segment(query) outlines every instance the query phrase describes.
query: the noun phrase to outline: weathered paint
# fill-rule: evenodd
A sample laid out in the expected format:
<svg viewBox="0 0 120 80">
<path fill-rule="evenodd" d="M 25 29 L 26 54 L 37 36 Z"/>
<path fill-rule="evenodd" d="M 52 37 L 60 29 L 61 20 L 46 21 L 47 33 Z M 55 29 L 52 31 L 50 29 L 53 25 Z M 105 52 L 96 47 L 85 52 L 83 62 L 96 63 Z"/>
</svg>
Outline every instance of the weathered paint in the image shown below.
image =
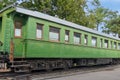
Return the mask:
<svg viewBox="0 0 120 80">
<path fill-rule="evenodd" d="M 26 57 L 33 58 L 33 57 L 36 58 L 116 58 L 120 57 L 120 55 L 118 55 L 119 53 L 119 51 L 113 50 L 96 48 L 83 46 L 76 45 L 66 44 L 68 45 L 64 44 L 56 43 L 52 42 L 42 41 L 31 40 L 27 40 L 27 50 Z"/>
<path fill-rule="evenodd" d="M 14 8 L 12 8 L 5 10 L 5 11 L 0 13 L 0 19 L 1 17 L 0 21 L 2 21 L 0 24 L 0 41 L 4 42 L 3 43 L 3 46 L 0 47 L 0 51 L 9 52 L 9 45 L 10 47 L 9 43 L 11 35 L 11 32 L 12 28 L 11 30 L 12 26 L 11 28 L 12 24 L 9 13 L 15 10 Z"/>
</svg>

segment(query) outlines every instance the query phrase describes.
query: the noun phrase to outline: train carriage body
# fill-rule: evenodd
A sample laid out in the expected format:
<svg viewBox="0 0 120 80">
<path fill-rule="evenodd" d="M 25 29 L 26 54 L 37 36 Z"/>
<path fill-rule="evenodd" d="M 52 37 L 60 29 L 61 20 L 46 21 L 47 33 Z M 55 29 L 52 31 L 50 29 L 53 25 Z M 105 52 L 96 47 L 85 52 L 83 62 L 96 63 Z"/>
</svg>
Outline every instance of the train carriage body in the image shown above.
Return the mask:
<svg viewBox="0 0 120 80">
<path fill-rule="evenodd" d="M 46 68 L 48 69 L 51 67 L 59 67 L 64 65 L 67 63 L 69 67 L 73 66 L 74 65 L 89 65 L 93 63 L 94 65 L 102 63 L 102 64 L 106 63 L 110 63 L 114 60 L 119 62 L 120 54 L 120 39 L 104 34 L 88 28 L 57 18 L 38 12 L 18 7 L 10 6 L 0 11 L 0 53 L 1 66 L 3 62 L 8 64 L 10 62 L 9 69 L 11 65 L 12 65 L 12 68 L 16 68 L 16 65 L 14 65 L 10 64 L 13 63 L 20 65 L 23 64 L 22 61 L 23 60 L 27 61 L 28 64 L 30 64 L 29 68 L 36 69 Z M 3 58 L 7 58 L 6 62 Z M 15 61 L 20 61 L 17 63 L 15 63 Z M 8 57 L 9 54 L 9 59 Z"/>
</svg>

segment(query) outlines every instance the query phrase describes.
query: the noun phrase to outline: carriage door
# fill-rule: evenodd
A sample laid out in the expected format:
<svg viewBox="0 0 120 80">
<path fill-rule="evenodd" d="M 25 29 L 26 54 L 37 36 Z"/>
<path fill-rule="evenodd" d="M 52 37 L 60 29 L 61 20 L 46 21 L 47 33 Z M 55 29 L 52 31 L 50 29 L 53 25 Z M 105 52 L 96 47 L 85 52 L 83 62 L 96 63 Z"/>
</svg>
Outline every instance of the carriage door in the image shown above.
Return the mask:
<svg viewBox="0 0 120 80">
<path fill-rule="evenodd" d="M 14 24 L 14 57 L 18 58 L 22 58 L 23 56 L 23 44 L 22 39 L 23 41 L 22 37 L 23 39 L 23 32 L 22 34 L 23 30 L 22 22 L 20 21 L 15 21 Z"/>
</svg>

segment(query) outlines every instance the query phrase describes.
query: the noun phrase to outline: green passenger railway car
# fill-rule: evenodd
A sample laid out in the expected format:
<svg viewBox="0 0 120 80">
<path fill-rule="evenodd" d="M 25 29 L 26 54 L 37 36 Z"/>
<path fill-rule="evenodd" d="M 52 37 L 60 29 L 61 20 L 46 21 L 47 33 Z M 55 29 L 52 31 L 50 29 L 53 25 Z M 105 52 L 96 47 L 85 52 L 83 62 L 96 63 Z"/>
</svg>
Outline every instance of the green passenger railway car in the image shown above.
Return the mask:
<svg viewBox="0 0 120 80">
<path fill-rule="evenodd" d="M 104 64 L 119 63 L 120 61 L 120 39 L 112 36 L 101 33 L 92 29 L 87 28 L 83 26 L 67 21 L 54 17 L 35 11 L 26 9 L 24 8 L 13 6 L 12 5 L 5 8 L 0 11 L 0 71 L 9 70 L 7 69 L 12 70 L 16 72 L 23 71 L 37 70 L 41 70 L 44 69 L 49 70 L 57 68 L 68 68 L 76 66 L 84 66 L 99 65 Z"/>
</svg>

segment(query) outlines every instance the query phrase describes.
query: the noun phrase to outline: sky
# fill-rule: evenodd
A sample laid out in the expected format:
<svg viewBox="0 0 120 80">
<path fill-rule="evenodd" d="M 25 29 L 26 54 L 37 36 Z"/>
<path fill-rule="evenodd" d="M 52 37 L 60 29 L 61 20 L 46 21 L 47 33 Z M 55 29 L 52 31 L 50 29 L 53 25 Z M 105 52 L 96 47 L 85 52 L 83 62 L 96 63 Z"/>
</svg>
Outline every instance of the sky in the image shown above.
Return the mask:
<svg viewBox="0 0 120 80">
<path fill-rule="evenodd" d="M 106 8 L 110 8 L 109 9 L 114 11 L 118 11 L 120 15 L 120 0 L 98 0 L 100 1 L 102 6 Z"/>
<path fill-rule="evenodd" d="M 105 8 L 109 9 L 113 11 L 118 11 L 119 15 L 120 13 L 120 0 L 99 0 L 101 4 L 101 6 L 103 6 Z M 103 30 L 100 28 L 99 31 L 100 32 Z M 92 1 L 94 0 L 87 0 L 91 2 Z"/>
</svg>

